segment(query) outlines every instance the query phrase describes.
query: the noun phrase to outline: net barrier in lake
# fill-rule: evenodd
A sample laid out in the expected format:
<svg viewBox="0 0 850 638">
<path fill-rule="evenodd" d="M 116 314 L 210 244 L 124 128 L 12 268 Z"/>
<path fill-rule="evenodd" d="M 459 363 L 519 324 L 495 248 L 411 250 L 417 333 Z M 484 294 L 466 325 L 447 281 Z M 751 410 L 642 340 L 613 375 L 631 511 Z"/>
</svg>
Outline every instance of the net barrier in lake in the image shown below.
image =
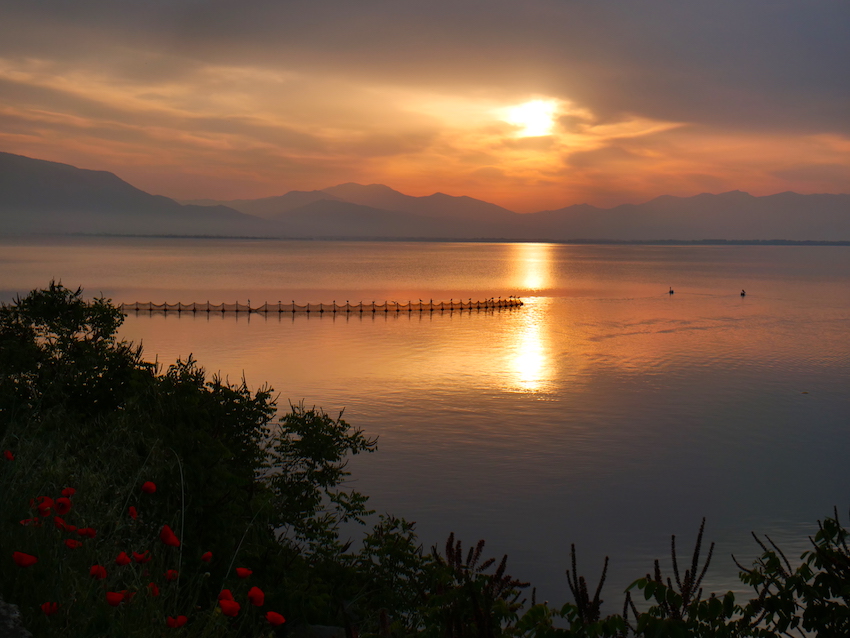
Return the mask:
<svg viewBox="0 0 850 638">
<path fill-rule="evenodd" d="M 521 298 L 510 296 L 506 298 L 492 298 L 483 300 L 453 301 L 411 301 L 405 302 L 387 301 L 380 303 L 373 301 L 369 303 L 360 302 L 339 304 L 335 302 L 298 304 L 293 301 L 289 303 L 265 303 L 256 307 L 248 303 L 177 303 L 176 304 L 145 302 L 123 303 L 118 306 L 121 311 L 128 312 L 159 314 L 182 313 L 200 314 L 294 314 L 385 314 L 449 312 L 456 311 L 483 311 L 507 309 L 523 307 Z"/>
</svg>

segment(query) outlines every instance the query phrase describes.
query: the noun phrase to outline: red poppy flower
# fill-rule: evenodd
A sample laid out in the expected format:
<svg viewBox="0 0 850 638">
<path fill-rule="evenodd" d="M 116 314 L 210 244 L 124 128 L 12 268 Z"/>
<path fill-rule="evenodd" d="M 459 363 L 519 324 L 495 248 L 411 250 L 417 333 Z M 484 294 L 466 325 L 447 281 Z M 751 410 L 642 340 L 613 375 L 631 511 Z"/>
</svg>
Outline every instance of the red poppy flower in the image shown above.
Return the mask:
<svg viewBox="0 0 850 638">
<path fill-rule="evenodd" d="M 82 542 L 74 539 L 65 539 L 64 544 L 70 549 L 76 549 L 82 546 Z"/>
<path fill-rule="evenodd" d="M 66 515 L 71 509 L 71 502 L 69 498 L 65 497 L 60 497 L 56 499 L 54 506 L 56 513 L 60 515 Z"/>
<path fill-rule="evenodd" d="M 44 602 L 40 607 L 44 614 L 48 616 L 58 613 L 58 603 L 54 602 Z"/>
<path fill-rule="evenodd" d="M 62 496 L 70 498 L 71 497 L 76 493 L 76 489 L 71 487 L 65 487 L 61 492 Z"/>
<path fill-rule="evenodd" d="M 43 517 L 49 516 L 54 505 L 54 500 L 48 497 L 41 496 L 38 503 L 37 508 L 39 515 Z"/>
<path fill-rule="evenodd" d="M 106 600 L 109 605 L 115 607 L 119 605 L 125 598 L 125 592 L 106 592 Z"/>
<path fill-rule="evenodd" d="M 258 607 L 263 606 L 264 602 L 264 593 L 259 587 L 253 586 L 249 591 L 247 595 L 248 599 L 253 605 Z"/>
<path fill-rule="evenodd" d="M 137 510 L 134 506 L 130 506 L 128 512 L 130 517 L 134 520 L 138 519 L 138 514 Z"/>
<path fill-rule="evenodd" d="M 180 547 L 180 541 L 168 525 L 164 525 L 160 533 L 160 538 L 163 543 L 169 546 L 176 547 Z"/>
<path fill-rule="evenodd" d="M 78 535 L 92 539 L 96 538 L 97 532 L 95 529 L 88 527 L 84 528 L 80 528 L 76 530 Z"/>
<path fill-rule="evenodd" d="M 172 569 L 170 569 L 165 572 L 165 577 L 168 582 L 173 581 L 177 579 L 179 575 L 179 571 Z"/>
<path fill-rule="evenodd" d="M 187 623 L 187 617 L 183 615 L 180 615 L 176 618 L 168 617 L 166 621 L 168 627 L 173 628 L 177 628 L 181 627 Z"/>
<path fill-rule="evenodd" d="M 28 519 L 24 519 L 19 522 L 23 526 L 32 526 L 39 527 L 41 526 L 41 522 L 36 518 L 32 518 Z"/>
<path fill-rule="evenodd" d="M 208 551 L 201 556 L 201 560 L 205 562 L 210 562 L 212 558 L 212 552 Z"/>
<path fill-rule="evenodd" d="M 28 567 L 34 565 L 38 561 L 37 557 L 22 552 L 16 551 L 12 555 L 14 561 L 17 566 L 22 567 Z"/>
<path fill-rule="evenodd" d="M 276 627 L 284 623 L 285 619 L 282 615 L 278 613 L 273 611 L 268 611 L 265 616 L 267 620 L 271 625 Z"/>
<path fill-rule="evenodd" d="M 54 516 L 54 524 L 56 528 L 60 531 L 67 531 L 68 527 L 67 523 L 59 516 Z"/>
<path fill-rule="evenodd" d="M 219 605 L 221 609 L 223 614 L 230 617 L 235 617 L 239 612 L 241 607 L 240 604 L 232 600 L 223 599 L 219 601 Z"/>
<path fill-rule="evenodd" d="M 149 591 L 152 596 L 157 597 L 160 595 L 160 591 L 158 586 L 153 582 L 148 583 L 148 589 Z"/>
<path fill-rule="evenodd" d="M 230 601 L 234 600 L 233 596 L 230 590 L 228 589 L 223 589 L 218 596 L 218 600 L 230 600 Z"/>
<path fill-rule="evenodd" d="M 121 566 L 125 566 L 131 562 L 131 560 L 125 551 L 121 551 L 115 560 L 115 564 Z"/>
<path fill-rule="evenodd" d="M 243 579 L 247 578 L 253 574 L 252 570 L 247 568 L 239 567 L 235 570 L 238 577 Z"/>
<path fill-rule="evenodd" d="M 3 453 L 4 457 L 9 461 L 13 461 L 15 460 L 15 456 L 14 455 L 10 450 L 6 449 Z"/>
<path fill-rule="evenodd" d="M 157 489 L 156 484 L 150 481 L 146 481 L 141 487 L 142 491 L 148 494 L 152 494 L 156 492 Z"/>
<path fill-rule="evenodd" d="M 149 562 L 152 558 L 149 550 L 145 550 L 143 553 L 132 552 L 135 562 L 141 564 Z"/>
<path fill-rule="evenodd" d="M 98 580 L 102 580 L 106 578 L 107 574 L 105 567 L 98 565 L 93 565 L 90 569 L 89 573 L 91 577 Z"/>
</svg>

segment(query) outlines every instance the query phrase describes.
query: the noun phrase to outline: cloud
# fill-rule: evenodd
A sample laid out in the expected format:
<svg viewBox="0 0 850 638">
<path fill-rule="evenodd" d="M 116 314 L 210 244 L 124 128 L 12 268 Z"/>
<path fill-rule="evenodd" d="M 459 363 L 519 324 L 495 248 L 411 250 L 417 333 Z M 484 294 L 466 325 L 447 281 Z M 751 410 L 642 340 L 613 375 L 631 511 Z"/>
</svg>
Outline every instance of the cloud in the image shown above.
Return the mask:
<svg viewBox="0 0 850 638">
<path fill-rule="evenodd" d="M 590 200 L 600 203 L 708 188 L 843 190 L 850 159 L 850 88 L 845 74 L 850 65 L 850 4 L 836 1 L 803 4 L 793 0 L 719 0 L 709 3 L 567 0 L 437 0 L 426 4 L 391 1 L 223 0 L 78 0 L 6 1 L 0 26 L 0 142 L 4 150 L 103 168 L 144 181 L 138 185 L 181 197 L 212 196 L 207 187 L 228 198 L 274 195 L 287 188 L 319 188 L 340 181 L 388 182 L 417 194 L 455 189 L 522 210 Z M 537 99 L 554 101 L 560 109 L 552 135 L 523 138 L 497 112 Z"/>
</svg>

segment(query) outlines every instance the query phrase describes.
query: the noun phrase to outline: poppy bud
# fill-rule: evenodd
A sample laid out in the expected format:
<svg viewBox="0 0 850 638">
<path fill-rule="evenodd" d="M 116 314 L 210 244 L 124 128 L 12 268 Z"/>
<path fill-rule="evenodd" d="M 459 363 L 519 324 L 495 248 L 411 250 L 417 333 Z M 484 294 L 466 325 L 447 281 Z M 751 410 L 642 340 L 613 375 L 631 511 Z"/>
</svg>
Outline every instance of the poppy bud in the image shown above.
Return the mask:
<svg viewBox="0 0 850 638">
<path fill-rule="evenodd" d="M 125 551 L 121 551 L 115 560 L 115 564 L 121 566 L 125 566 L 131 562 L 131 560 Z"/>
<path fill-rule="evenodd" d="M 60 515 L 66 515 L 71 509 L 71 502 L 69 498 L 65 497 L 61 497 L 56 499 L 54 506 L 56 513 Z"/>
<path fill-rule="evenodd" d="M 259 607 L 264 605 L 264 593 L 259 587 L 253 586 L 249 591 L 247 595 L 248 599 L 252 605 Z"/>
<path fill-rule="evenodd" d="M 223 614 L 230 617 L 235 617 L 239 612 L 241 607 L 240 604 L 232 600 L 223 599 L 219 601 L 219 605 L 221 609 Z"/>
<path fill-rule="evenodd" d="M 265 616 L 267 620 L 271 625 L 276 627 L 284 623 L 285 619 L 282 615 L 278 613 L 273 611 L 268 611 Z"/>
<path fill-rule="evenodd" d="M 187 617 L 183 615 L 179 615 L 177 618 L 174 618 L 169 616 L 166 621 L 168 627 L 173 628 L 177 628 L 181 627 L 187 623 Z"/>
<path fill-rule="evenodd" d="M 242 567 L 238 567 L 235 571 L 239 578 L 245 579 L 252 575 L 252 570 L 247 568 Z"/>
<path fill-rule="evenodd" d="M 38 561 L 37 557 L 22 552 L 16 551 L 12 555 L 14 561 L 17 566 L 22 567 L 28 567 L 34 565 Z"/>
<path fill-rule="evenodd" d="M 134 520 L 138 519 L 138 514 L 137 510 L 134 506 L 130 506 L 128 512 L 130 517 Z"/>
<path fill-rule="evenodd" d="M 90 569 L 90 576 L 95 579 L 100 580 L 104 580 L 107 576 L 107 572 L 104 566 L 98 565 L 93 565 Z"/>
<path fill-rule="evenodd" d="M 156 492 L 157 489 L 156 484 L 150 481 L 145 481 L 141 487 L 142 491 L 148 494 L 152 494 Z"/>
<path fill-rule="evenodd" d="M 82 546 L 82 542 L 74 539 L 65 539 L 64 544 L 70 549 L 76 549 Z"/>
<path fill-rule="evenodd" d="M 54 602 L 44 602 L 40 607 L 44 614 L 48 616 L 58 613 L 58 603 Z"/>
</svg>

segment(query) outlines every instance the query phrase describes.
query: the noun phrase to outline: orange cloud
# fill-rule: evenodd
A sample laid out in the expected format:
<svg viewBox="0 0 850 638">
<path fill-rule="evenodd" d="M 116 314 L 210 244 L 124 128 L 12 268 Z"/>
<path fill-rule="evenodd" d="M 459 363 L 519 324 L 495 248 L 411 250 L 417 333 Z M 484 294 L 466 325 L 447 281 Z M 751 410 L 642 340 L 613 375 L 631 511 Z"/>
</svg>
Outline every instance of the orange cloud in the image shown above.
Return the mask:
<svg viewBox="0 0 850 638">
<path fill-rule="evenodd" d="M 0 57 L 0 148 L 6 151 L 111 171 L 146 191 L 178 198 L 254 198 L 280 194 L 293 189 L 310 190 L 344 182 L 385 183 L 408 194 L 425 195 L 438 191 L 481 198 L 524 213 L 587 201 L 602 206 L 646 200 L 663 193 L 683 195 L 740 188 L 759 195 L 790 189 L 806 192 L 846 190 L 850 161 L 850 139 L 840 133 L 748 132 L 624 112 L 598 112 L 565 96 L 513 91 L 505 87 L 427 88 L 413 84 L 388 84 L 266 66 L 204 63 L 173 56 L 180 73 L 121 75 L 116 68 L 29 57 Z M 156 65 L 167 66 L 168 54 L 160 54 Z"/>
</svg>

